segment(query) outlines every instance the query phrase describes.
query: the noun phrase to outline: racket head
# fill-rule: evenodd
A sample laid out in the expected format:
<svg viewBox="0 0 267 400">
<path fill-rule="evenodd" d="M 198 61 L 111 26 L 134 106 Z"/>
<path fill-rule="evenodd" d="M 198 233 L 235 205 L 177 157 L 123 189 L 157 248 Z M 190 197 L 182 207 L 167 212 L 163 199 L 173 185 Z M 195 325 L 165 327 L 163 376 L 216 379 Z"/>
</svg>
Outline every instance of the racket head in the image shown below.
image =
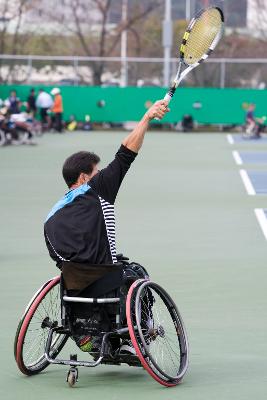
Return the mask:
<svg viewBox="0 0 267 400">
<path fill-rule="evenodd" d="M 223 33 L 224 25 L 224 15 L 222 11 L 219 7 L 209 7 L 209 8 L 201 10 L 190 22 L 183 37 L 183 40 L 180 49 L 180 57 L 184 64 L 188 66 L 192 66 L 205 60 L 211 53 L 217 45 Z"/>
</svg>

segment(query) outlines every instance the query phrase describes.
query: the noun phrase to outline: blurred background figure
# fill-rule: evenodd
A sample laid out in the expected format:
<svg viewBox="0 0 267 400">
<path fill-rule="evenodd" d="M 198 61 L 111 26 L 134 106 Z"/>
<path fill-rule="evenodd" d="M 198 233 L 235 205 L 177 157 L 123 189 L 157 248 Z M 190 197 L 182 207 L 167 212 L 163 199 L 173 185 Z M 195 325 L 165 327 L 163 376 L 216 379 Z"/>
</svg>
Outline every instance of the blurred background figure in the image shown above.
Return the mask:
<svg viewBox="0 0 267 400">
<path fill-rule="evenodd" d="M 84 131 L 88 131 L 92 130 L 91 118 L 90 115 L 86 115 L 85 118 L 85 122 L 83 124 L 82 128 Z"/>
<path fill-rule="evenodd" d="M 76 118 L 74 114 L 73 114 L 71 115 L 70 115 L 69 119 L 66 123 L 66 127 L 68 131 L 73 131 L 77 129 L 78 125 Z"/>
<path fill-rule="evenodd" d="M 31 89 L 29 95 L 27 99 L 27 112 L 34 118 L 35 118 L 37 110 L 36 103 L 35 88 Z"/>
<path fill-rule="evenodd" d="M 10 114 L 19 114 L 20 112 L 21 103 L 19 97 L 18 99 L 17 94 L 15 90 L 11 90 L 10 95 L 6 101 L 5 104 L 8 108 L 9 115 Z"/>
<path fill-rule="evenodd" d="M 44 131 L 50 128 L 51 122 L 51 120 L 48 114 L 48 112 L 53 105 L 53 100 L 50 94 L 46 93 L 43 89 L 40 89 L 39 92 L 38 96 L 36 100 L 36 107 L 40 109 L 40 114 L 42 126 L 42 130 Z"/>
<path fill-rule="evenodd" d="M 258 118 L 255 117 L 255 113 L 256 105 L 252 102 L 248 107 L 246 114 L 245 123 L 245 137 L 252 138 L 256 138 L 256 139 L 261 137 L 261 133 L 263 132 L 265 127 L 264 125 L 266 117 Z"/>
<path fill-rule="evenodd" d="M 192 115 L 188 114 L 185 114 L 182 119 L 182 128 L 183 132 L 186 132 L 193 131 L 194 127 L 194 123 Z"/>
<path fill-rule="evenodd" d="M 59 88 L 53 88 L 51 92 L 51 93 L 54 97 L 54 101 L 52 109 L 53 114 L 52 119 L 53 128 L 58 132 L 61 133 L 62 131 L 62 122 L 63 106 L 63 102 L 60 90 Z"/>
</svg>

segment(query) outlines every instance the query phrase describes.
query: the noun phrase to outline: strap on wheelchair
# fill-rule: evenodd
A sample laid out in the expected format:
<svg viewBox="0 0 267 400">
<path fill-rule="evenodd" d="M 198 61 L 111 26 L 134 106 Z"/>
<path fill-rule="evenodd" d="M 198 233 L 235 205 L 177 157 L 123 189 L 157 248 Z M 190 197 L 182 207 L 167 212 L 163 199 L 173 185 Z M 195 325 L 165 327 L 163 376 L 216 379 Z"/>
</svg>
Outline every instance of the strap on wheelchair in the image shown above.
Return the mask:
<svg viewBox="0 0 267 400">
<path fill-rule="evenodd" d="M 109 271 L 102 277 L 90 285 L 86 288 L 80 291 L 77 295 L 77 296 L 86 297 L 92 297 L 94 298 L 103 296 L 108 293 L 119 288 L 122 284 L 123 280 L 123 269 L 121 268 L 113 271 Z"/>
<path fill-rule="evenodd" d="M 65 287 L 68 290 L 73 291 L 75 295 L 93 284 L 97 281 L 101 279 L 108 274 L 121 269 L 124 265 L 122 263 L 110 264 L 102 264 L 98 265 L 92 264 L 86 264 L 70 262 L 62 262 L 62 273 L 64 281 Z"/>
</svg>

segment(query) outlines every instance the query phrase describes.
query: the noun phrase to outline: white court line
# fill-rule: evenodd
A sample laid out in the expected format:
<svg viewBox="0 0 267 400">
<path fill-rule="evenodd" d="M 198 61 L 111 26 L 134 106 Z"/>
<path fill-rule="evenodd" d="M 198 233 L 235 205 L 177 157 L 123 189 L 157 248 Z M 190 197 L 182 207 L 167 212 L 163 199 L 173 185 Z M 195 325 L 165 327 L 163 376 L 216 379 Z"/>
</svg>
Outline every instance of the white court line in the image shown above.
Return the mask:
<svg viewBox="0 0 267 400">
<path fill-rule="evenodd" d="M 255 190 L 247 173 L 248 172 L 242 169 L 239 171 L 243 182 L 248 194 L 251 195 L 256 195 L 256 194 Z"/>
<path fill-rule="evenodd" d="M 229 144 L 233 145 L 234 144 L 234 140 L 232 135 L 231 134 L 227 134 L 227 140 Z"/>
<path fill-rule="evenodd" d="M 258 221 L 260 225 L 264 235 L 267 241 L 267 221 L 266 216 L 263 209 L 256 209 L 254 210 Z"/>
<path fill-rule="evenodd" d="M 236 151 L 232 151 L 232 154 L 237 165 L 242 165 L 243 163 L 242 159 L 238 151 L 234 150 Z"/>
</svg>

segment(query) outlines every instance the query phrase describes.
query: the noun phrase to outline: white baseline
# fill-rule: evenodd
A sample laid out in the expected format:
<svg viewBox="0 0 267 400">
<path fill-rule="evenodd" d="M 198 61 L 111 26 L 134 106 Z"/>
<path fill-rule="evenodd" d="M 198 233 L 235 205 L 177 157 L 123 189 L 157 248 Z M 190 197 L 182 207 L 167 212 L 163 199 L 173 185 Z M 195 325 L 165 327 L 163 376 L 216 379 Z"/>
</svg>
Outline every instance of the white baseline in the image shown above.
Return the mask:
<svg viewBox="0 0 267 400">
<path fill-rule="evenodd" d="M 242 169 L 239 171 L 243 182 L 249 196 L 250 195 L 256 195 L 255 189 L 254 188 L 248 175 L 247 171 L 246 171 Z"/>
<path fill-rule="evenodd" d="M 227 140 L 229 144 L 233 145 L 234 144 L 234 140 L 232 135 L 231 134 L 227 134 Z"/>
<path fill-rule="evenodd" d="M 234 150 L 236 151 L 232 151 L 232 154 L 235 161 L 237 165 L 242 165 L 243 163 L 242 159 L 238 151 Z"/>
<path fill-rule="evenodd" d="M 263 209 L 254 209 L 256 216 L 261 228 L 266 240 L 267 240 L 267 221 L 266 216 Z"/>
</svg>

